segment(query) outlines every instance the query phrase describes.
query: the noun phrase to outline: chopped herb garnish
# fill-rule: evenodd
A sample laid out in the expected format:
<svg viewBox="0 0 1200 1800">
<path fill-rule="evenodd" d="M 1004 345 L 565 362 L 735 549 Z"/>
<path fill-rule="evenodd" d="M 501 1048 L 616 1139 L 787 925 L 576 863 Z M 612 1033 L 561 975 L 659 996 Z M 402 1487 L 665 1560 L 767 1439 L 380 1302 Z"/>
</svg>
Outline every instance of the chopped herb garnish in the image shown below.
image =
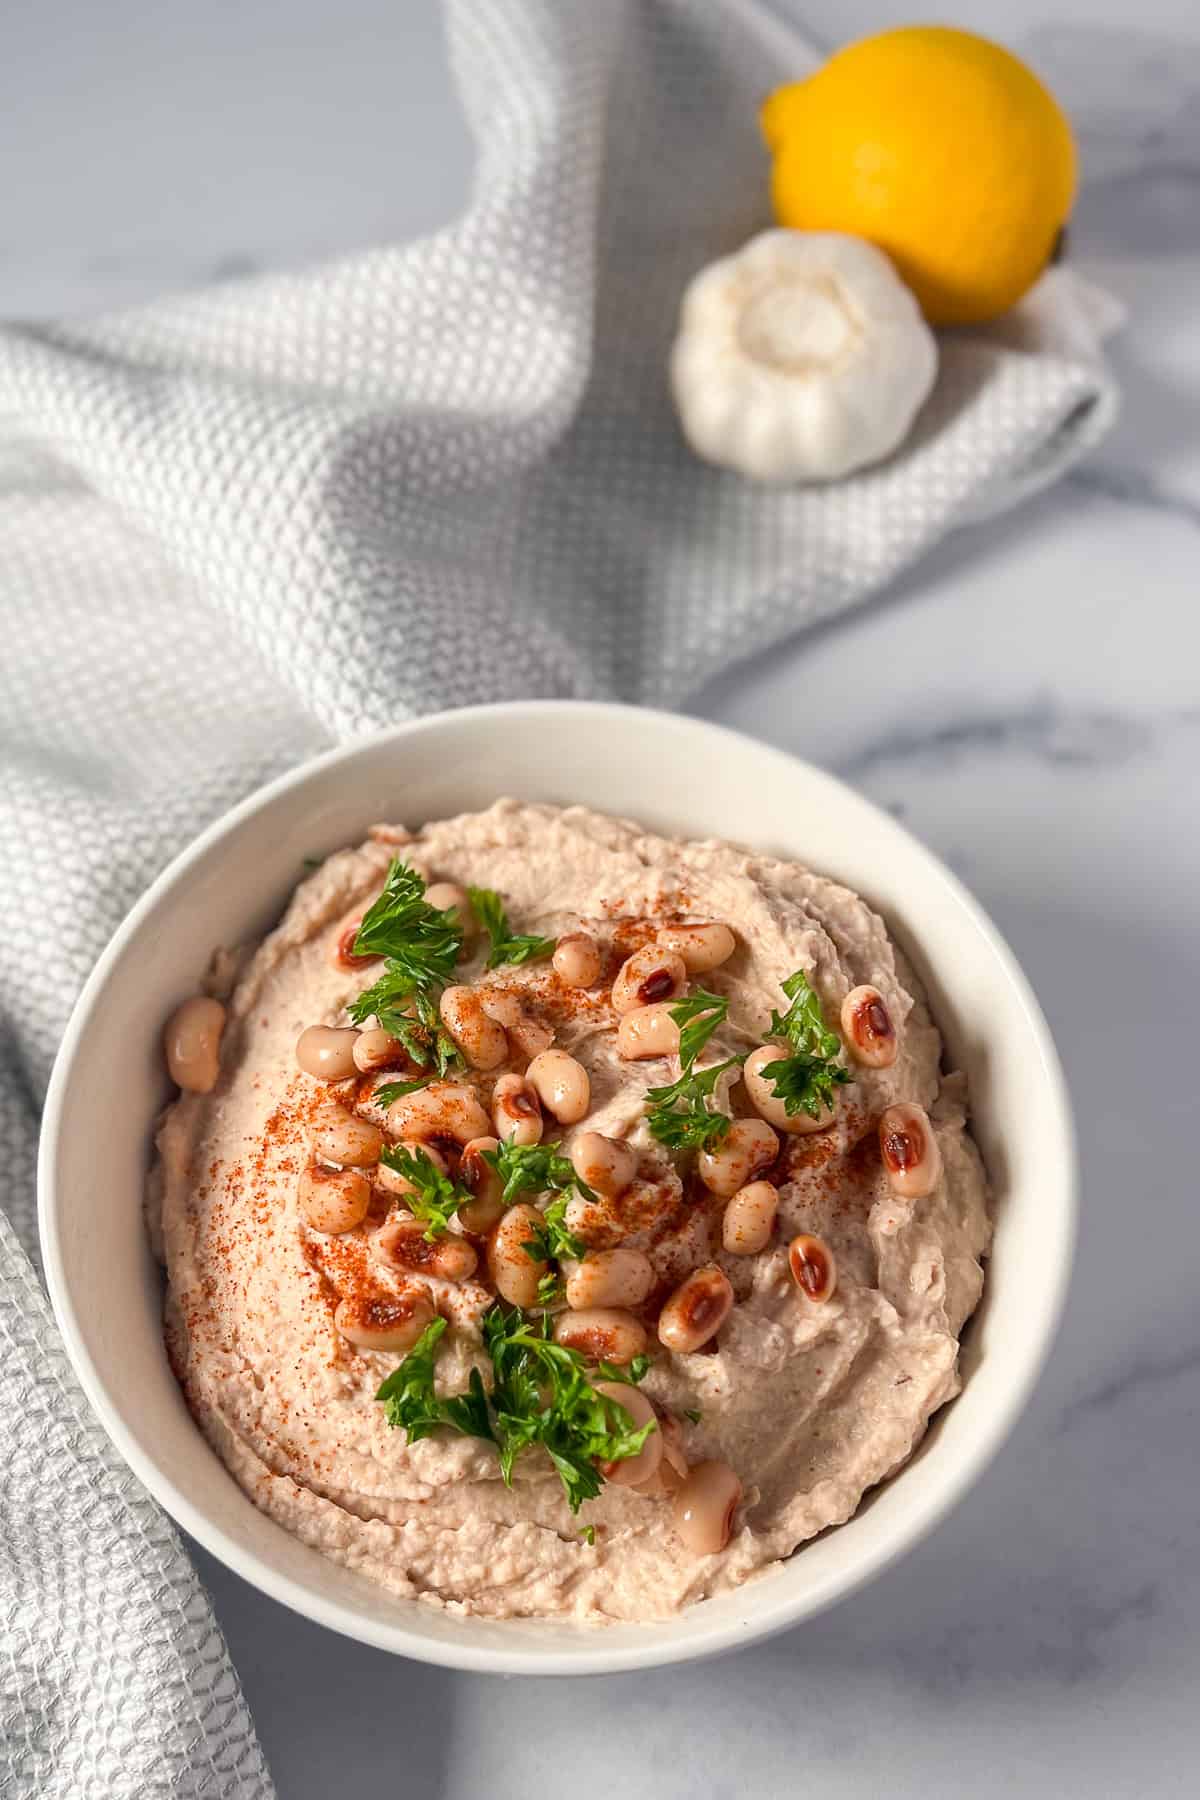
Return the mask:
<svg viewBox="0 0 1200 1800">
<path fill-rule="evenodd" d="M 323 865 L 327 857 L 321 856 L 311 855 L 302 858 L 302 867 L 307 870 L 315 870 Z"/>
<path fill-rule="evenodd" d="M 436 1425 L 451 1425 L 465 1435 L 492 1438 L 487 1399 L 479 1370 L 473 1368 L 467 1393 L 441 1400 L 435 1393 L 434 1374 L 437 1344 L 447 1327 L 447 1321 L 440 1317 L 433 1320 L 403 1360 L 381 1385 L 375 1398 L 386 1403 L 386 1417 L 389 1427 L 405 1429 L 410 1444 L 430 1435 Z"/>
<path fill-rule="evenodd" d="M 560 1276 L 556 1271 L 547 1271 L 539 1280 L 537 1290 L 537 1305 L 544 1309 L 550 1309 L 558 1305 L 564 1299 L 565 1289 Z"/>
<path fill-rule="evenodd" d="M 363 1024 L 374 1016 L 421 1069 L 433 1069 L 442 1076 L 463 1061 L 458 1047 L 444 1026 L 437 1008 L 437 988 L 414 988 L 403 970 L 393 970 L 389 963 L 379 978 L 346 1007 L 355 1024 Z"/>
<path fill-rule="evenodd" d="M 495 890 L 470 886 L 468 891 L 473 911 L 489 937 L 490 952 L 486 966 L 490 969 L 505 964 L 523 964 L 550 955 L 555 947 L 555 939 L 533 935 L 512 935 L 503 902 Z"/>
<path fill-rule="evenodd" d="M 421 876 L 399 857 L 391 862 L 384 888 L 363 917 L 354 944 L 354 955 L 379 954 L 408 973 L 414 990 L 449 981 L 462 946 L 463 930 L 453 908 L 442 911 L 431 906 L 425 899 L 426 884 Z"/>
<path fill-rule="evenodd" d="M 727 1017 L 729 1002 L 727 998 L 711 994 L 701 989 L 670 1008 L 670 1017 L 681 1028 L 679 1051 L 681 1067 L 685 1072 L 690 1070 L 713 1034 Z"/>
<path fill-rule="evenodd" d="M 583 1240 L 567 1228 L 565 1221 L 567 1198 L 561 1194 L 542 1212 L 540 1224 L 533 1228 L 531 1237 L 521 1246 L 537 1261 L 559 1261 L 564 1257 L 578 1259 L 583 1257 L 587 1247 Z"/>
<path fill-rule="evenodd" d="M 524 1193 L 554 1191 L 564 1193 L 573 1188 L 585 1199 L 595 1200 L 596 1194 L 577 1174 L 571 1162 L 561 1154 L 558 1142 L 532 1145 L 518 1145 L 508 1140 L 492 1151 L 483 1151 L 482 1156 L 500 1176 L 504 1184 L 502 1197 L 506 1205 L 510 1205 Z"/>
<path fill-rule="evenodd" d="M 626 1408 L 595 1389 L 594 1380 L 638 1383 L 646 1373 L 647 1359 L 641 1357 L 624 1370 L 602 1363 L 591 1369 L 581 1353 L 552 1342 L 547 1315 L 535 1326 L 521 1312 L 496 1305 L 483 1318 L 483 1335 L 494 1378 L 488 1393 L 478 1369 L 473 1369 L 466 1394 L 440 1399 L 435 1390 L 435 1353 L 447 1321 L 435 1319 L 377 1392 L 390 1426 L 404 1428 L 413 1443 L 441 1424 L 497 1444 L 502 1478 L 511 1486 L 514 1464 L 523 1450 L 541 1444 L 555 1466 L 572 1512 L 599 1493 L 604 1479 L 599 1466 L 637 1455 L 654 1423 L 636 1429 Z"/>
<path fill-rule="evenodd" d="M 728 1015 L 728 999 L 700 990 L 671 1008 L 671 1017 L 680 1027 L 680 1077 L 671 1085 L 649 1089 L 647 1120 L 652 1136 L 673 1151 L 709 1150 L 728 1134 L 732 1121 L 724 1114 L 712 1110 L 708 1103 L 720 1075 L 743 1060 L 737 1056 L 697 1072 L 693 1064 L 712 1036 Z"/>
<path fill-rule="evenodd" d="M 451 979 L 463 939 L 461 924 L 452 909 L 442 911 L 427 904 L 423 878 L 398 858 L 391 863 L 384 890 L 364 916 L 355 939 L 354 953 L 385 956 L 384 972 L 352 1001 L 347 1010 L 353 1022 L 361 1025 L 374 1015 L 383 1029 L 396 1039 L 419 1068 L 433 1068 L 441 1077 L 462 1060 L 454 1041 L 442 1026 L 437 1001 L 441 988 Z"/>
<path fill-rule="evenodd" d="M 803 970 L 796 970 L 781 986 L 790 1003 L 787 1013 L 772 1012 L 770 1035 L 788 1042 L 792 1052 L 764 1065 L 760 1073 L 771 1083 L 789 1116 L 802 1111 L 815 1119 L 832 1104 L 834 1087 L 850 1082 L 850 1075 L 837 1059 L 843 1048 L 837 1035 L 826 1028 L 818 996 Z"/>
<path fill-rule="evenodd" d="M 503 1479 L 510 1483 L 515 1460 L 524 1449 L 539 1444 L 546 1449 L 558 1473 L 571 1511 L 599 1493 L 604 1481 L 598 1464 L 624 1460 L 638 1453 L 654 1423 L 636 1429 L 627 1410 L 592 1386 L 594 1380 L 640 1381 L 641 1375 L 602 1363 L 591 1370 L 582 1354 L 551 1341 L 547 1316 L 543 1313 L 540 1328 L 529 1325 L 519 1313 L 506 1313 L 497 1306 L 484 1317 L 483 1334 L 496 1378 L 490 1399 Z"/>
<path fill-rule="evenodd" d="M 369 1095 L 370 1102 L 386 1109 L 396 1101 L 427 1085 L 432 1078 L 432 1073 L 427 1073 L 416 1079 L 381 1083 Z"/>
<path fill-rule="evenodd" d="M 384 1146 L 379 1159 L 385 1166 L 404 1177 L 411 1185 L 412 1191 L 404 1195 L 404 1203 L 412 1214 L 426 1225 L 425 1238 L 431 1242 L 448 1230 L 450 1220 L 461 1206 L 473 1198 L 467 1189 L 459 1187 L 441 1172 L 424 1149 L 402 1143 Z"/>
<path fill-rule="evenodd" d="M 593 1547 L 595 1543 L 595 1527 L 592 1523 L 581 1527 L 579 1535 L 582 1541 Z"/>
<path fill-rule="evenodd" d="M 410 1004 L 411 1011 L 399 1015 L 392 1024 L 383 1024 L 420 1067 L 433 1067 L 439 1077 L 444 1077 L 451 1069 L 462 1065 L 463 1059 L 453 1039 L 442 1024 L 436 999 L 431 992 L 421 991 L 413 994 Z"/>
<path fill-rule="evenodd" d="M 504 1183 L 502 1198 L 508 1206 L 525 1193 L 552 1193 L 557 1196 L 544 1211 L 540 1221 L 523 1247 L 539 1261 L 554 1261 L 564 1257 L 581 1258 L 587 1249 L 585 1243 L 567 1228 L 565 1218 L 569 1193 L 573 1190 L 586 1200 L 596 1200 L 596 1194 L 578 1175 L 570 1161 L 562 1155 L 558 1144 L 517 1145 L 506 1141 L 495 1150 L 482 1152 L 483 1157 L 496 1171 Z"/>
<path fill-rule="evenodd" d="M 684 1408 L 684 1416 L 690 1420 L 693 1424 L 698 1424 L 702 1416 L 701 1408 Z"/>
<path fill-rule="evenodd" d="M 739 1066 L 742 1059 L 736 1056 L 702 1070 L 687 1072 L 671 1085 L 647 1090 L 647 1100 L 651 1103 L 647 1118 L 651 1134 L 667 1148 L 676 1151 L 707 1150 L 716 1146 L 729 1132 L 732 1122 L 727 1115 L 710 1109 L 708 1102 L 718 1080 L 728 1069 Z"/>
</svg>

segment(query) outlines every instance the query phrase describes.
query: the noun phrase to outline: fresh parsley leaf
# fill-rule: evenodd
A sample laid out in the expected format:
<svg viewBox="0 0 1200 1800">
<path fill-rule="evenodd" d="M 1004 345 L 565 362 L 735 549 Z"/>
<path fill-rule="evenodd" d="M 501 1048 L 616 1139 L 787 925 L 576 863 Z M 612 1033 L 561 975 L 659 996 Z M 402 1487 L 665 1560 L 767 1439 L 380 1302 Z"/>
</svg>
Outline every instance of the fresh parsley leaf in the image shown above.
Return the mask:
<svg viewBox="0 0 1200 1800">
<path fill-rule="evenodd" d="M 444 1234 L 458 1208 L 472 1198 L 467 1189 L 458 1186 L 439 1170 L 425 1149 L 401 1143 L 384 1146 L 380 1157 L 381 1163 L 406 1178 L 413 1190 L 404 1196 L 404 1203 L 414 1216 L 426 1224 L 425 1239 L 431 1241 Z"/>
<path fill-rule="evenodd" d="M 519 1146 L 509 1141 L 501 1144 L 496 1150 L 482 1152 L 483 1156 L 504 1181 L 502 1199 L 509 1206 L 525 1192 L 567 1191 L 573 1188 L 585 1199 L 596 1200 L 596 1194 L 577 1174 L 572 1164 L 561 1152 L 558 1142 Z"/>
<path fill-rule="evenodd" d="M 410 976 L 403 971 L 386 968 L 376 981 L 362 991 L 349 1003 L 347 1010 L 353 1023 L 362 1026 L 373 1016 L 377 1017 L 381 1028 L 398 1038 L 402 1030 L 416 1023 L 411 1007 L 414 988 Z"/>
<path fill-rule="evenodd" d="M 462 1060 L 456 1046 L 442 1025 L 436 1000 L 442 986 L 450 980 L 464 939 L 461 924 L 453 910 L 440 911 L 425 900 L 425 881 L 407 864 L 396 858 L 390 865 L 384 890 L 365 914 L 355 939 L 354 953 L 381 955 L 386 959 L 383 973 L 351 1002 L 347 1010 L 353 1022 L 362 1026 L 372 1016 L 399 1042 L 418 1069 L 434 1068 L 441 1076 Z"/>
<path fill-rule="evenodd" d="M 463 1434 L 494 1440 L 488 1401 L 479 1367 L 472 1367 L 466 1393 L 448 1397 L 440 1402 L 445 1422 Z"/>
<path fill-rule="evenodd" d="M 425 899 L 426 883 L 402 858 L 391 861 L 384 889 L 364 915 L 354 943 L 354 955 L 379 954 L 408 973 L 416 990 L 435 981 L 445 983 L 451 978 L 463 941 L 462 927 L 453 909 L 442 911 L 431 906 Z"/>
<path fill-rule="evenodd" d="M 438 1343 L 447 1327 L 446 1319 L 434 1319 L 394 1371 L 383 1381 L 375 1397 L 386 1404 L 386 1417 L 389 1427 L 405 1429 L 410 1444 L 428 1436 L 439 1425 L 450 1425 L 465 1435 L 493 1439 L 487 1398 L 479 1370 L 473 1368 L 466 1393 L 442 1399 L 436 1396 L 434 1374 Z"/>
<path fill-rule="evenodd" d="M 441 1077 L 462 1063 L 461 1053 L 442 1024 L 434 991 L 413 988 L 406 972 L 389 964 L 380 978 L 357 996 L 347 1009 L 351 1019 L 360 1025 L 373 1016 L 378 1018 L 380 1026 L 396 1039 L 418 1068 L 434 1070 Z"/>
<path fill-rule="evenodd" d="M 443 1423 L 441 1405 L 435 1396 L 434 1375 L 437 1344 L 447 1327 L 447 1321 L 439 1316 L 429 1324 L 415 1344 L 377 1390 L 376 1399 L 386 1403 L 386 1415 L 388 1426 L 405 1428 L 410 1443 L 429 1435 L 436 1425 Z"/>
<path fill-rule="evenodd" d="M 705 1150 L 713 1148 L 728 1134 L 732 1122 L 725 1114 L 711 1110 L 708 1101 L 720 1076 L 729 1069 L 740 1065 L 742 1058 L 735 1056 L 701 1070 L 687 1070 L 671 1085 L 647 1090 L 648 1103 L 647 1121 L 652 1135 L 667 1148 L 676 1151 Z"/>
<path fill-rule="evenodd" d="M 681 1029 L 679 1051 L 681 1067 L 685 1072 L 689 1071 L 713 1034 L 727 1017 L 729 1004 L 728 998 L 715 995 L 700 989 L 670 1008 L 670 1016 Z"/>
<path fill-rule="evenodd" d="M 678 1152 L 711 1149 L 726 1136 L 732 1123 L 724 1114 L 712 1110 L 708 1103 L 720 1075 L 742 1061 L 737 1056 L 698 1072 L 693 1068 L 697 1058 L 727 1016 L 729 999 L 699 990 L 670 1009 L 672 1019 L 681 1027 L 679 1052 L 682 1075 L 672 1085 L 647 1090 L 647 1120 L 652 1135 L 667 1148 Z"/>
<path fill-rule="evenodd" d="M 370 1092 L 371 1103 L 387 1108 L 396 1101 L 427 1085 L 432 1078 L 432 1073 L 427 1073 L 414 1080 L 388 1082 L 382 1083 Z"/>
<path fill-rule="evenodd" d="M 469 886 L 468 891 L 473 911 L 489 937 L 491 947 L 487 963 L 489 969 L 505 964 L 519 965 L 550 955 L 555 947 L 555 939 L 533 935 L 512 935 L 502 899 L 495 890 Z"/>
<path fill-rule="evenodd" d="M 772 1083 L 775 1096 L 783 1101 L 786 1114 L 790 1116 L 802 1111 L 815 1119 L 832 1106 L 835 1087 L 849 1082 L 850 1077 L 844 1068 L 801 1053 L 790 1057 L 782 1057 L 763 1066 L 760 1074 Z"/>
<path fill-rule="evenodd" d="M 557 1344 L 549 1337 L 549 1320 L 544 1313 L 540 1329 L 529 1325 L 522 1315 L 494 1307 L 485 1317 L 482 1330 L 495 1375 L 491 1403 L 503 1477 L 509 1482 L 516 1459 L 523 1450 L 539 1443 L 548 1453 L 557 1471 L 572 1512 L 598 1494 L 604 1481 L 598 1464 L 623 1460 L 638 1453 L 654 1423 L 635 1429 L 628 1411 L 592 1385 L 593 1373 L 580 1353 Z"/>
<path fill-rule="evenodd" d="M 792 1052 L 762 1066 L 762 1075 L 771 1082 L 776 1096 L 783 1101 L 786 1113 L 794 1115 L 801 1111 L 816 1119 L 831 1104 L 835 1087 L 849 1082 L 851 1076 L 838 1060 L 842 1048 L 840 1040 L 825 1024 L 819 998 L 803 970 L 797 970 L 782 984 L 783 992 L 791 1003 L 785 1015 L 773 1010 L 770 1025 L 770 1036 L 786 1041 Z"/>
<path fill-rule="evenodd" d="M 629 1411 L 593 1386 L 595 1379 L 640 1382 L 648 1362 L 641 1357 L 623 1371 L 602 1363 L 592 1371 L 581 1354 L 552 1342 L 546 1313 L 537 1327 L 520 1312 L 496 1305 L 483 1318 L 483 1337 L 494 1375 L 491 1391 L 486 1390 L 478 1368 L 473 1370 L 466 1393 L 444 1399 L 437 1397 L 434 1378 L 437 1347 L 447 1321 L 435 1319 L 376 1393 L 385 1406 L 388 1426 L 404 1428 L 413 1443 L 442 1425 L 497 1444 L 502 1476 L 510 1486 L 516 1460 L 525 1449 L 540 1445 L 552 1459 L 572 1512 L 599 1493 L 604 1481 L 600 1466 L 636 1455 L 655 1423 L 635 1429 Z"/>
<path fill-rule="evenodd" d="M 557 1271 L 547 1271 L 539 1280 L 537 1290 L 537 1305 L 544 1309 L 553 1308 L 563 1299 L 565 1291 L 563 1282 Z"/>
<path fill-rule="evenodd" d="M 502 1198 L 509 1206 L 524 1193 L 554 1192 L 557 1196 L 543 1212 L 540 1222 L 524 1246 L 537 1260 L 548 1261 L 582 1257 L 587 1247 L 582 1240 L 568 1229 L 565 1222 L 568 1195 L 573 1189 L 587 1200 L 595 1200 L 595 1193 L 577 1174 L 571 1162 L 561 1154 L 557 1143 L 521 1146 L 506 1141 L 495 1150 L 481 1153 L 504 1182 Z"/>
<path fill-rule="evenodd" d="M 796 1049 L 831 1057 L 840 1053 L 841 1043 L 837 1036 L 825 1026 L 819 999 L 805 972 L 800 968 L 781 984 L 782 990 L 791 1003 L 786 1014 L 772 1011 L 769 1036 L 785 1039 Z"/>
<path fill-rule="evenodd" d="M 454 1041 L 443 1025 L 437 1003 L 430 993 L 421 991 L 414 994 L 412 1001 L 415 1023 L 402 1022 L 399 1031 L 395 1034 L 402 1045 L 420 1066 L 432 1063 L 439 1077 L 443 1077 L 453 1068 L 463 1066 L 463 1058 Z"/>
<path fill-rule="evenodd" d="M 540 1224 L 533 1228 L 531 1237 L 521 1246 L 538 1261 L 553 1261 L 568 1257 L 578 1259 L 583 1257 L 587 1247 L 583 1240 L 567 1228 L 565 1221 L 567 1198 L 561 1194 L 542 1212 Z"/>
</svg>

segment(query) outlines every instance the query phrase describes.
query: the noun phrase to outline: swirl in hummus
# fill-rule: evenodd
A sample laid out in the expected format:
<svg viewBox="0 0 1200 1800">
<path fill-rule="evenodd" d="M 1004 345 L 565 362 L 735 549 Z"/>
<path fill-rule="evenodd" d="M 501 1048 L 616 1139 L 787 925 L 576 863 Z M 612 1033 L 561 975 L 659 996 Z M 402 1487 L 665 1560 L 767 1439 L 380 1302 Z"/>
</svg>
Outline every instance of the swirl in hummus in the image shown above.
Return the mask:
<svg viewBox="0 0 1200 1800">
<path fill-rule="evenodd" d="M 880 918 L 853 892 L 800 866 L 718 842 L 676 842 L 590 811 L 506 802 L 409 832 L 383 826 L 302 881 L 279 927 L 251 954 L 218 960 L 208 996 L 187 1003 L 168 1031 L 168 1059 L 185 1090 L 162 1117 L 149 1209 L 167 1268 L 166 1334 L 173 1365 L 201 1429 L 253 1501 L 304 1542 L 399 1594 L 490 1617 L 561 1614 L 586 1622 L 655 1619 L 750 1578 L 853 1514 L 864 1494 L 910 1457 L 933 1413 L 958 1391 L 959 1334 L 979 1300 L 990 1231 L 984 1170 L 965 1124 L 965 1081 L 941 1070 L 942 1045 L 917 979 Z M 545 1450 L 523 1452 L 505 1484 L 493 1443 L 446 1427 L 410 1442 L 375 1396 L 420 1328 L 438 1318 L 437 1393 L 453 1395 L 486 1363 L 480 1328 L 500 1300 L 549 1309 L 544 1328 L 577 1354 L 618 1364 L 614 1398 L 651 1431 L 576 1513 Z M 472 928 L 440 1015 L 465 1064 L 383 1108 L 370 1099 L 377 1086 L 421 1075 L 385 1033 L 353 1038 L 346 1009 L 382 966 L 353 954 L 357 927 L 398 857 L 429 884 L 428 899 L 446 907 L 449 884 L 493 891 L 530 951 L 487 969 L 489 944 Z M 591 1176 L 557 1207 L 579 1251 L 521 1270 L 533 1240 L 492 1202 L 427 1234 L 407 1215 L 400 1180 L 378 1162 L 399 1130 L 456 1184 L 467 1177 L 464 1140 L 480 1131 L 535 1141 L 540 1109 L 542 1140 Z M 674 1147 L 651 1132 L 647 1094 L 680 1078 L 679 1029 L 669 1010 L 699 990 L 729 1003 L 694 1067 L 729 1064 L 700 1106 L 722 1116 L 706 1151 Z M 820 1108 L 789 1117 L 770 1084 L 793 975 L 836 1053 Z M 463 1129 L 434 1116 L 447 1090 L 459 1096 Z M 642 1346 L 650 1358 L 639 1385 L 620 1386 Z M 545 1215 L 551 1191 L 518 1196 Z M 724 928 L 680 937 L 681 924 Z"/>
</svg>

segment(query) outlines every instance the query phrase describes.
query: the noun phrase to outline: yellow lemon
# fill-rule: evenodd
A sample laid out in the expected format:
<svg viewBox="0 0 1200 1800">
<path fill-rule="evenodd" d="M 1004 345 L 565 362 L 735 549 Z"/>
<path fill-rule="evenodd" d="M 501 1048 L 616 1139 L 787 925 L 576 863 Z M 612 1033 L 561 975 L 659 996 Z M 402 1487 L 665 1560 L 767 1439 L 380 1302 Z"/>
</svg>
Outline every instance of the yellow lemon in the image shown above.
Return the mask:
<svg viewBox="0 0 1200 1800">
<path fill-rule="evenodd" d="M 889 254 L 932 323 L 945 325 L 982 322 L 1006 310 L 1022 296 L 1049 262 L 1070 211 L 1076 187 L 1076 154 L 1068 120 L 1054 98 L 1028 67 L 1002 47 L 973 33 L 944 27 L 914 27 L 885 32 L 845 47 L 809 79 L 778 89 L 762 107 L 762 130 L 773 156 L 772 199 L 778 222 L 790 228 L 840 231 L 868 239 Z"/>
</svg>

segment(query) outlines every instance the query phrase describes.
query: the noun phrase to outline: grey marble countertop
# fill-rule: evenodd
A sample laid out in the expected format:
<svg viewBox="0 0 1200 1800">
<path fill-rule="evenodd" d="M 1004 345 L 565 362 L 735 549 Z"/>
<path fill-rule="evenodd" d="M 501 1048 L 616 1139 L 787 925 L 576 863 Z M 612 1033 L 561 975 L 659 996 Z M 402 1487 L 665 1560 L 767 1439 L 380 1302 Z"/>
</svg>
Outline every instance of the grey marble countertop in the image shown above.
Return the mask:
<svg viewBox="0 0 1200 1800">
<path fill-rule="evenodd" d="M 1200 1334 L 1195 1077 L 1200 869 L 1200 16 L 1192 0 L 1143 0 L 1134 29 L 1123 0 L 953 0 L 951 16 L 1014 42 L 1047 69 L 1079 120 L 1087 177 L 1071 238 L 1075 264 L 1127 302 L 1131 323 L 1111 351 L 1126 393 L 1119 427 L 1077 474 L 1011 516 L 954 537 L 876 604 L 713 686 L 694 707 L 829 766 L 895 811 L 962 874 L 1006 932 L 1036 985 L 1062 1048 L 1078 1112 L 1084 1171 L 1081 1248 L 1062 1337 L 1035 1400 L 1004 1452 L 961 1507 L 922 1547 L 849 1602 L 781 1639 L 711 1665 L 568 1685 L 454 1675 L 385 1658 L 291 1616 L 200 1556 L 284 1800 L 373 1791 L 468 1800 L 546 1793 L 680 1800 L 748 1793 L 1157 1796 L 1195 1794 L 1200 1743 Z M 465 198 L 470 163 L 430 2 L 254 0 L 208 8 L 158 0 L 46 0 L 11 21 L 0 71 L 0 309 L 9 316 L 84 311 L 255 268 L 300 263 L 441 223 Z M 792 0 L 792 10 L 829 44 L 911 12 L 900 0 Z M 406 176 L 385 186 L 372 177 L 385 159 Z"/>
</svg>

